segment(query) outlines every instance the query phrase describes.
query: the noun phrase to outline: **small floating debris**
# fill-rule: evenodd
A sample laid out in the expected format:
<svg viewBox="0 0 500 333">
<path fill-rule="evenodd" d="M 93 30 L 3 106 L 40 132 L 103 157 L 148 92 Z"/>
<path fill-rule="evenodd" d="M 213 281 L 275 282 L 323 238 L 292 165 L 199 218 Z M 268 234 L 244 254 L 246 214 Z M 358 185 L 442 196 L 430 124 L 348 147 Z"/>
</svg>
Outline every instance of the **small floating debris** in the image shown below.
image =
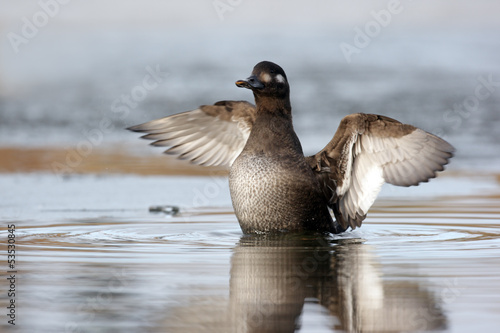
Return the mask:
<svg viewBox="0 0 500 333">
<path fill-rule="evenodd" d="M 154 213 L 163 213 L 170 216 L 174 216 L 179 213 L 179 209 L 180 210 L 178 206 L 168 205 L 158 205 L 156 206 L 150 206 L 149 208 L 149 212 Z"/>
</svg>

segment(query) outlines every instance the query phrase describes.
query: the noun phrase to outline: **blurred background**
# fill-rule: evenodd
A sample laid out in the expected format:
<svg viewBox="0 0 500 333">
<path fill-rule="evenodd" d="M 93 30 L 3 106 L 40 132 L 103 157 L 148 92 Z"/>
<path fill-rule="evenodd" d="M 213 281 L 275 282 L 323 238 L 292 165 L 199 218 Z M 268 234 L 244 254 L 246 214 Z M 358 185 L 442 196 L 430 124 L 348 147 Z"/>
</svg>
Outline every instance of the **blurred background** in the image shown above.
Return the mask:
<svg viewBox="0 0 500 333">
<path fill-rule="evenodd" d="M 46 0 L 17 2 L 0 0 L 0 123 L 1 171 L 37 169 L 55 171 L 57 162 L 80 172 L 113 170 L 105 167 L 81 168 L 85 161 L 107 153 L 160 155 L 161 150 L 149 148 L 125 127 L 225 99 L 254 100 L 249 91 L 235 88 L 234 81 L 248 76 L 255 64 L 263 59 L 279 63 L 285 70 L 290 82 L 295 127 L 307 154 L 314 154 L 329 141 L 343 116 L 356 112 L 383 114 L 443 136 L 457 148 L 457 157 L 450 168 L 459 169 L 498 171 L 500 167 L 498 155 L 500 134 L 500 38 L 499 3 L 494 1 L 359 1 L 354 3 L 343 1 L 239 1 L 235 0 L 173 1 L 78 1 Z M 169 163 L 165 157 L 158 163 Z"/>
</svg>

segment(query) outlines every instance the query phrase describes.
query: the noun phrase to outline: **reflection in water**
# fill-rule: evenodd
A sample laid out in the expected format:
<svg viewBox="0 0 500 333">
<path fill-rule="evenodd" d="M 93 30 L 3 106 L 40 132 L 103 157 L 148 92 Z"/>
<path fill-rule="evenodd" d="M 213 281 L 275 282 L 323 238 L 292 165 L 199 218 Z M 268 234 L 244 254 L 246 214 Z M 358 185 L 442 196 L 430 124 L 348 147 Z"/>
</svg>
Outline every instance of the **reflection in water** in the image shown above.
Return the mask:
<svg viewBox="0 0 500 333">
<path fill-rule="evenodd" d="M 232 312 L 232 318 L 238 328 L 237 332 L 293 332 L 296 327 L 296 323 L 301 313 L 305 297 L 312 291 L 307 288 L 311 281 L 311 286 L 316 286 L 321 277 L 328 278 L 328 269 L 329 255 L 327 246 L 319 247 L 315 240 L 303 240 L 293 234 L 284 236 L 266 237 L 261 236 L 243 237 L 235 250 L 231 264 L 230 301 Z"/>
<path fill-rule="evenodd" d="M 339 244 L 331 261 L 336 282 L 334 289 L 337 300 L 333 302 L 329 301 L 323 304 L 329 308 L 331 313 L 340 319 L 341 328 L 348 331 L 415 331 L 445 329 L 446 321 L 438 300 L 429 291 L 423 290 L 417 283 L 404 281 L 386 281 L 382 279 L 381 268 L 369 246 L 362 244 Z"/>
<path fill-rule="evenodd" d="M 312 299 L 324 307 L 331 316 L 329 329 L 339 329 L 347 331 L 401 331 L 446 329 L 446 319 L 437 298 L 414 282 L 396 281 L 387 281 L 382 278 L 381 268 L 370 246 L 362 244 L 360 240 L 350 239 L 334 240 L 315 235 L 280 235 L 278 236 L 243 236 L 235 249 L 231 261 L 230 298 L 226 313 L 218 312 L 218 320 L 200 322 L 201 317 L 209 318 L 217 313 L 212 306 L 205 309 L 198 304 L 195 311 L 180 311 L 191 315 L 190 322 L 195 325 L 203 325 L 205 331 L 230 332 L 294 332 L 301 329 L 301 323 L 304 316 L 304 304 Z M 177 319 L 186 322 L 181 314 L 177 312 Z M 320 321 L 320 315 L 316 315 L 315 320 Z M 191 331 L 184 326 L 183 331 Z"/>
</svg>

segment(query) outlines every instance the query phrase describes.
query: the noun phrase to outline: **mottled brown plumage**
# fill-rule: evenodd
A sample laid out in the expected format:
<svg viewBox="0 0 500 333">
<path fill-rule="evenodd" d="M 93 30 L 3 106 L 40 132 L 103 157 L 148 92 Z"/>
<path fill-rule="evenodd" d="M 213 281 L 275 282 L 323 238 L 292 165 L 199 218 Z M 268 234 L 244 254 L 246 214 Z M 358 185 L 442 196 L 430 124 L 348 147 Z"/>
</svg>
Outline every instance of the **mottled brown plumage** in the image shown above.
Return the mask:
<svg viewBox="0 0 500 333">
<path fill-rule="evenodd" d="M 360 226 L 384 182 L 400 186 L 417 185 L 436 176 L 453 155 L 454 149 L 449 143 L 425 131 L 384 116 L 359 113 L 346 116 L 341 122 L 332 140 L 318 153 L 309 157 L 304 157 L 300 143 L 293 129 L 288 83 L 283 68 L 273 63 L 265 61 L 256 65 L 250 78 L 236 82 L 237 86 L 252 89 L 257 107 L 245 101 L 224 101 L 129 128 L 134 131 L 147 132 L 144 138 L 154 140 L 153 145 L 170 147 L 166 152 L 202 165 L 230 165 L 230 191 L 234 209 L 242 230 L 246 233 L 311 230 L 337 233 L 346 230 L 349 226 L 353 229 Z M 328 209 L 332 209 L 336 219 L 334 223 Z"/>
</svg>

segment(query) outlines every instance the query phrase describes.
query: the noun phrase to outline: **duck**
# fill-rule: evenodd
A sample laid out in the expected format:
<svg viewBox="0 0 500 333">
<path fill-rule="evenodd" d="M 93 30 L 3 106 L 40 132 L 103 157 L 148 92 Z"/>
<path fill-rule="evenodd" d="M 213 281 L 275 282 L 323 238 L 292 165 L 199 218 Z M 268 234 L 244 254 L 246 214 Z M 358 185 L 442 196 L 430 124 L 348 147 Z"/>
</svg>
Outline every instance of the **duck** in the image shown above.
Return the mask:
<svg viewBox="0 0 500 333">
<path fill-rule="evenodd" d="M 263 61 L 255 65 L 249 77 L 235 82 L 237 87 L 249 89 L 253 93 L 255 104 L 244 101 L 225 100 L 127 128 L 132 131 L 146 133 L 142 138 L 152 140 L 152 146 L 167 147 L 166 153 L 202 166 L 229 166 L 229 189 L 235 215 L 244 234 L 259 234 L 293 232 L 343 233 L 349 228 L 353 230 L 361 226 L 384 183 L 406 187 L 418 185 L 435 177 L 452 158 L 455 150 L 451 144 L 439 137 L 421 129 L 382 115 L 361 113 L 349 114 L 342 119 L 331 141 L 315 155 L 305 156 L 300 142 L 293 128 L 290 88 L 286 74 L 280 66 L 270 61 Z"/>
</svg>

